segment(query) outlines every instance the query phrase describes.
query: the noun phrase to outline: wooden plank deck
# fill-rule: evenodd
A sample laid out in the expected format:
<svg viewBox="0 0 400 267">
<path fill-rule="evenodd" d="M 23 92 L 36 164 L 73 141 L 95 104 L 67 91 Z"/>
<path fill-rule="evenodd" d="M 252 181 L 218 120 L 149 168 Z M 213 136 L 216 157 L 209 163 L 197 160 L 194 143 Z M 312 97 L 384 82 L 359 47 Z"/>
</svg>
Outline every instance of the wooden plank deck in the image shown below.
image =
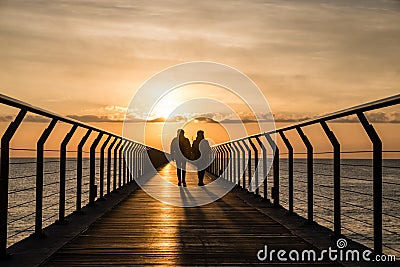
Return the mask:
<svg viewBox="0 0 400 267">
<path fill-rule="evenodd" d="M 255 265 L 284 266 L 288 265 L 301 266 L 341 266 L 337 263 L 327 262 L 297 262 L 291 264 L 287 262 L 262 262 L 257 259 L 256 253 L 267 244 L 270 249 L 295 249 L 299 250 L 315 248 L 310 244 L 293 234 L 286 228 L 247 204 L 233 192 L 210 204 L 199 207 L 185 208 L 171 206 L 158 201 L 149 196 L 142 190 L 137 190 L 121 203 L 97 221 L 88 229 L 57 252 L 46 262 L 43 266 L 74 266 L 145 265 L 199 265 L 203 266 L 218 265 Z M 176 182 L 172 166 L 168 165 L 160 171 L 169 175 L 170 182 Z M 188 174 L 187 180 L 189 191 L 191 186 L 197 186 L 195 174 Z M 211 181 L 208 176 L 206 183 Z"/>
</svg>

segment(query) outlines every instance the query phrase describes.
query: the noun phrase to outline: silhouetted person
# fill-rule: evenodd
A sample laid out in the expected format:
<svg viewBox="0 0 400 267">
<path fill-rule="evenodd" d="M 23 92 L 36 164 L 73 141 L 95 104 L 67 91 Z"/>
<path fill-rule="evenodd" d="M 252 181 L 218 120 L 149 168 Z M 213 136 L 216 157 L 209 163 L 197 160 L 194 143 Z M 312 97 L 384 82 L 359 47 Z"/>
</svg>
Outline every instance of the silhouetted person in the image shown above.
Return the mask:
<svg viewBox="0 0 400 267">
<path fill-rule="evenodd" d="M 200 130 L 197 132 L 197 136 L 196 138 L 193 142 L 192 149 L 193 161 L 194 159 L 198 170 L 198 185 L 200 186 L 204 186 L 204 180 L 205 170 L 208 165 L 209 158 L 211 151 L 210 145 L 209 145 L 208 141 L 204 139 L 204 131 Z"/>
<path fill-rule="evenodd" d="M 172 160 L 176 160 L 177 170 L 178 182 L 178 186 L 181 186 L 181 183 L 185 188 L 186 186 L 185 176 L 186 174 L 186 163 L 190 156 L 191 150 L 189 139 L 184 136 L 184 130 L 182 129 L 178 129 L 177 133 L 177 137 L 174 138 L 171 143 L 171 150 L 170 148 Z"/>
</svg>

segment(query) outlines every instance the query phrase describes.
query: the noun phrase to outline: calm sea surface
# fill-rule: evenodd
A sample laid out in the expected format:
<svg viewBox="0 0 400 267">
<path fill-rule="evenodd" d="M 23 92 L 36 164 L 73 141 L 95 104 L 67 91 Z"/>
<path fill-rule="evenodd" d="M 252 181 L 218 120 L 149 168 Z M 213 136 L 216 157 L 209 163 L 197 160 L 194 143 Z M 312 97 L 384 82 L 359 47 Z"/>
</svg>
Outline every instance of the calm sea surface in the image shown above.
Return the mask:
<svg viewBox="0 0 400 267">
<path fill-rule="evenodd" d="M 360 159 L 343 159 L 341 169 L 342 176 L 341 183 L 342 217 L 343 234 L 372 248 L 373 228 L 373 214 L 372 161 Z M 9 207 L 8 219 L 9 223 L 8 234 L 8 246 L 30 235 L 34 231 L 35 207 L 35 183 L 36 163 L 34 158 L 12 158 L 10 164 L 9 201 Z M 383 160 L 383 179 L 383 241 L 385 246 L 384 251 L 391 254 L 400 255 L 400 228 L 400 174 L 400 160 Z M 314 203 L 315 221 L 333 230 L 333 161 L 326 159 L 314 159 Z M 45 227 L 53 223 L 58 217 L 59 181 L 59 162 L 57 158 L 46 158 L 44 168 L 45 174 L 44 178 L 43 223 Z M 306 159 L 295 159 L 294 170 L 294 209 L 296 213 L 306 217 L 307 178 Z M 66 203 L 66 214 L 72 213 L 75 209 L 76 181 L 76 159 L 72 158 L 67 160 Z M 287 159 L 280 159 L 280 194 L 281 204 L 288 209 L 288 192 Z M 82 205 L 86 205 L 88 201 L 89 179 L 89 160 L 84 158 L 83 171 Z M 272 169 L 268 176 L 268 186 L 272 185 Z M 99 171 L 97 167 L 96 183 L 99 184 Z M 260 193 L 263 194 L 263 186 L 260 186 Z M 97 161 L 96 166 L 100 166 Z"/>
</svg>

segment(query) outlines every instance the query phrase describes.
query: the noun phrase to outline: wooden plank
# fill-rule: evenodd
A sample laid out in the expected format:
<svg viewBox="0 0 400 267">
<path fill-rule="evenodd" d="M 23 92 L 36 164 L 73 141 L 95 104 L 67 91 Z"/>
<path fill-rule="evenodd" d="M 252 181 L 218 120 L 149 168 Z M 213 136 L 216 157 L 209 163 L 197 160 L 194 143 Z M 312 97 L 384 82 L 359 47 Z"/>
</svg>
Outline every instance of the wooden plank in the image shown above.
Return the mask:
<svg viewBox="0 0 400 267">
<path fill-rule="evenodd" d="M 230 193 L 218 200 L 205 206 L 189 208 L 183 208 L 171 206 L 158 201 L 149 196 L 142 190 L 137 190 L 120 204 L 97 221 L 88 229 L 53 255 L 43 266 L 124 265 L 231 265 L 265 265 L 266 263 L 258 260 L 256 254 L 266 244 L 272 249 L 301 250 L 315 248 L 304 240 L 294 235 L 286 228 L 247 204 L 234 193 Z M 289 262 L 268 262 L 268 266 L 284 266 L 288 265 L 303 266 L 341 266 L 337 263 L 325 262 L 300 262 L 290 263 Z M 175 179 L 172 167 L 168 165 L 159 172 L 167 174 L 172 183 Z M 188 187 L 197 185 L 195 174 L 190 173 L 187 178 Z M 212 181 L 207 176 L 206 183 Z"/>
</svg>

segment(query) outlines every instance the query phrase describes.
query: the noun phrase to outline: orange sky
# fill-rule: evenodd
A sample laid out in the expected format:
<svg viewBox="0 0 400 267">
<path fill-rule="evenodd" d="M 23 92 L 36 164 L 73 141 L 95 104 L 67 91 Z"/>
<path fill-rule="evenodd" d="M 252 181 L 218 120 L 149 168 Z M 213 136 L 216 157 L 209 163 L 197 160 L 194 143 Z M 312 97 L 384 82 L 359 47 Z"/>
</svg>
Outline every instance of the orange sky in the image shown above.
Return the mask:
<svg viewBox="0 0 400 267">
<path fill-rule="evenodd" d="M 0 1 L 0 84 L 2 93 L 50 110 L 117 131 L 122 125 L 112 122 L 121 120 L 132 96 L 142 83 L 152 75 L 169 66 L 189 61 L 214 61 L 235 67 L 253 79 L 265 95 L 278 122 L 314 116 L 399 93 L 400 71 L 400 5 L 398 1 L 293 1 L 147 1 L 46 1 Z M 373 114 L 376 121 L 400 120 L 399 108 L 385 110 L 383 115 Z M 13 111 L 4 109 L 0 119 L 5 122 Z M 218 119 L 229 119 L 229 114 L 220 113 Z M 390 137 L 392 146 L 399 144 Z M 215 97 L 226 97 L 222 92 Z M 169 106 L 167 100 L 162 110 Z"/>
</svg>

